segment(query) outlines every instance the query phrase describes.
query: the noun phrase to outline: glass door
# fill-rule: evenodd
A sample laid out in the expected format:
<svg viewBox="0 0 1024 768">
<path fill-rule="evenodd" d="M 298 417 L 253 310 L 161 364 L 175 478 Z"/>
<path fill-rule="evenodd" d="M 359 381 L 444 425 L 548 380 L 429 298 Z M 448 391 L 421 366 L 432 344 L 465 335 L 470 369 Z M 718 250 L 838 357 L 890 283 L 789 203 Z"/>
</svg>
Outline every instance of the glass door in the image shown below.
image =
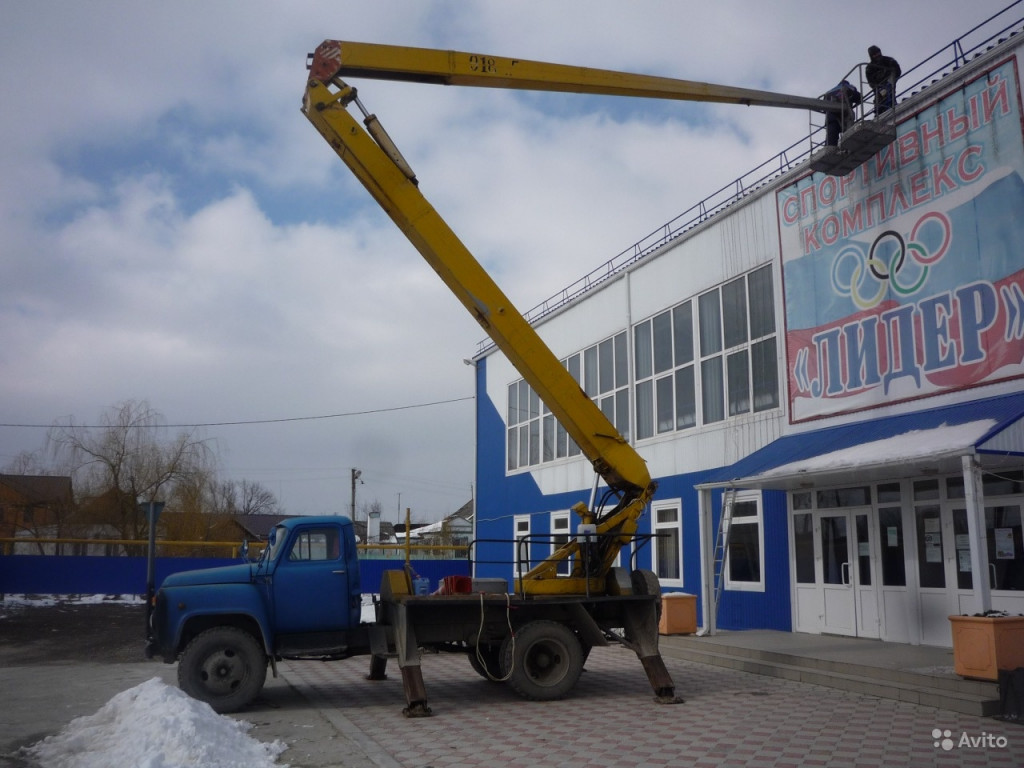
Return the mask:
<svg viewBox="0 0 1024 768">
<path fill-rule="evenodd" d="M 951 638 L 948 616 L 959 612 L 958 590 L 953 588 L 962 577 L 958 572 L 955 554 L 952 515 L 948 506 L 940 503 L 938 497 L 938 481 L 927 480 L 914 482 L 915 503 L 916 553 L 919 589 L 919 611 L 921 643 L 927 645 L 950 646 Z"/>
<path fill-rule="evenodd" d="M 865 513 L 851 513 L 854 525 L 855 537 L 854 542 L 856 549 L 853 570 L 855 598 L 855 607 L 857 619 L 857 634 L 862 637 L 879 638 L 881 635 L 878 590 L 874 573 L 875 567 L 872 514 Z"/>
<path fill-rule="evenodd" d="M 824 612 L 823 631 L 837 634 L 856 635 L 856 595 L 853 582 L 854 578 L 853 533 L 849 513 L 828 512 L 819 514 L 819 537 L 821 556 L 821 584 L 824 594 Z"/>
<path fill-rule="evenodd" d="M 821 556 L 821 585 L 824 595 L 824 632 L 876 638 L 880 636 L 879 612 L 874 573 L 873 538 L 870 512 L 850 510 L 842 512 L 819 512 L 819 540 Z"/>
<path fill-rule="evenodd" d="M 878 517 L 873 505 L 873 487 L 865 485 L 795 492 L 792 496 L 792 571 L 794 575 L 794 626 L 800 631 L 880 638 L 884 627 L 879 582 L 881 571 L 877 543 Z M 886 486 L 886 501 L 892 501 L 892 489 Z M 899 486 L 894 495 L 898 502 Z"/>
</svg>

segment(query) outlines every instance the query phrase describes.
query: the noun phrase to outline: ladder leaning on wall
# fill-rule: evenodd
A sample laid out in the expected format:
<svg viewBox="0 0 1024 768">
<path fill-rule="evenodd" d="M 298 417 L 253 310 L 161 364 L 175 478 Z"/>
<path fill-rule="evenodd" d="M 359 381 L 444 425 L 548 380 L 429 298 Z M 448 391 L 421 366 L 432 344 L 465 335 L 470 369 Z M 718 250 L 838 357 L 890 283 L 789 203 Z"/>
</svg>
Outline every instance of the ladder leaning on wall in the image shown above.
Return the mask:
<svg viewBox="0 0 1024 768">
<path fill-rule="evenodd" d="M 737 490 L 733 488 L 726 488 L 722 494 L 721 507 L 717 529 L 713 554 L 713 575 L 714 581 L 712 593 L 712 604 L 710 608 L 717 624 L 718 609 L 722 592 L 724 588 L 726 560 L 728 554 L 729 538 Z"/>
</svg>

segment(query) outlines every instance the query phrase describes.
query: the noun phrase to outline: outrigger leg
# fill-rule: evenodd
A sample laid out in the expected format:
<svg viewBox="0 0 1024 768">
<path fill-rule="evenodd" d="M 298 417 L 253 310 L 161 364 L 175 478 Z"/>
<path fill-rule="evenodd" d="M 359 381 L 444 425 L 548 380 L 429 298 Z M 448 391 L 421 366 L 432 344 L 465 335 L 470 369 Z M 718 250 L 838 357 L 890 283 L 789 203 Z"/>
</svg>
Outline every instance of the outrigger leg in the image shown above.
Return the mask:
<svg viewBox="0 0 1024 768">
<path fill-rule="evenodd" d="M 404 690 L 408 705 L 402 710 L 405 717 L 423 717 L 430 716 L 432 712 L 428 704 L 420 663 L 418 645 L 413 627 L 408 620 L 408 611 L 403 603 L 396 604 L 394 633 L 399 666 L 401 670 Z"/>
<path fill-rule="evenodd" d="M 641 603 L 634 603 L 625 609 L 623 616 L 627 638 L 642 664 L 654 692 L 656 702 L 662 704 L 684 703 L 684 699 L 675 695 L 674 683 L 665 665 L 658 648 L 658 638 L 657 599 Z"/>
</svg>

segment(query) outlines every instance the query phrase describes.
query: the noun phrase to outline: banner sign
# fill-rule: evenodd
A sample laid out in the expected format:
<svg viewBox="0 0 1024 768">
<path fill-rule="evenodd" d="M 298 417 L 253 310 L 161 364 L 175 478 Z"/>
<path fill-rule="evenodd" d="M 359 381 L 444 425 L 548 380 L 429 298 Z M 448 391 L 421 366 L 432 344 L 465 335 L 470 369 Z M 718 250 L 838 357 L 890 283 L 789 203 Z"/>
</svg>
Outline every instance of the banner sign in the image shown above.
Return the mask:
<svg viewBox="0 0 1024 768">
<path fill-rule="evenodd" d="M 845 178 L 813 173 L 778 191 L 777 199 L 784 290 L 790 420 L 796 422 L 878 406 L 1024 375 L 1024 145 L 1019 87 L 1015 59 L 1007 60 L 899 125 L 897 140 Z"/>
</svg>

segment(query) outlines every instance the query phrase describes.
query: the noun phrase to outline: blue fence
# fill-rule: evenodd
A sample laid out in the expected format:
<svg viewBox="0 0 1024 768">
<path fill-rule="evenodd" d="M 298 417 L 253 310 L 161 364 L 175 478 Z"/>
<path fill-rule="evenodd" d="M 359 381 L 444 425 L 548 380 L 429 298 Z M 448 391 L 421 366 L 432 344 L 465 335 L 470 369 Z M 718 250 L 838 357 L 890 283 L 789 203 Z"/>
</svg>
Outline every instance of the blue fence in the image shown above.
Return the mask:
<svg viewBox="0 0 1024 768">
<path fill-rule="evenodd" d="M 144 595 L 146 590 L 147 560 L 142 557 L 58 556 L 47 555 L 0 555 L 0 594 L 75 594 Z M 169 575 L 176 572 L 238 564 L 240 559 L 214 558 L 156 558 L 155 577 L 158 586 Z M 435 589 L 442 578 L 449 575 L 469 576 L 469 562 L 463 558 L 450 560 L 412 560 L 411 565 L 418 576 L 431 580 L 431 589 Z M 360 574 L 364 592 L 378 592 L 383 571 L 403 568 L 404 560 L 360 559 Z"/>
</svg>

